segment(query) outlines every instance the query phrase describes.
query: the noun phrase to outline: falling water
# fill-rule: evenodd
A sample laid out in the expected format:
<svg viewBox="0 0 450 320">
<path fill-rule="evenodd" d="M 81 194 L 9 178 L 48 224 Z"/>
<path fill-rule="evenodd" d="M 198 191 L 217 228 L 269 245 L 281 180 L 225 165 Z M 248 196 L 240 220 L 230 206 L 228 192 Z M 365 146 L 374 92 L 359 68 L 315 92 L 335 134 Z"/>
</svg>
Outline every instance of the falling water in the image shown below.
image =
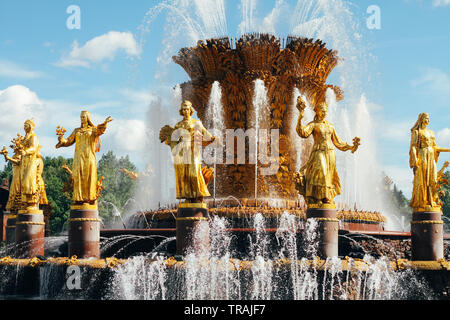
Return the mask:
<svg viewBox="0 0 450 320">
<path fill-rule="evenodd" d="M 167 278 L 166 267 L 163 259 L 160 257 L 155 261 L 151 261 L 145 256 L 138 256 L 129 259 L 126 263 L 117 267 L 114 274 L 112 295 L 113 293 L 115 295 L 110 298 L 132 300 L 166 300 L 166 282 Z"/>
<path fill-rule="evenodd" d="M 257 213 L 254 217 L 255 239 L 250 248 L 252 284 L 246 287 L 247 275 L 229 271 L 228 263 L 233 255 L 230 236 L 227 232 L 226 219 L 211 219 L 211 252 L 207 261 L 192 253 L 185 258 L 185 269 L 177 271 L 184 275 L 184 287 L 170 288 L 169 278 L 173 275 L 161 258 L 149 261 L 148 257 L 135 257 L 116 269 L 114 282 L 119 298 L 134 299 L 170 299 L 183 294 L 183 298 L 200 299 L 239 299 L 246 297 L 257 299 L 270 299 L 276 290 L 275 263 L 271 260 L 264 216 Z M 355 202 L 366 209 L 372 209 L 373 181 L 367 179 L 367 170 L 373 170 L 373 162 L 361 163 L 368 159 L 375 159 L 374 138 L 371 134 L 371 118 L 367 107 L 368 103 L 359 85 L 363 83 L 360 58 L 365 52 L 358 47 L 361 37 L 355 20 L 344 1 L 308 0 L 299 0 L 293 12 L 291 22 L 291 35 L 319 38 L 327 42 L 329 47 L 338 51 L 344 60 L 337 69 L 340 77 L 340 85 L 346 93 L 346 99 L 338 107 L 334 95 L 327 92 L 330 122 L 334 123 L 342 138 L 348 142 L 356 135 L 362 138 L 359 159 L 348 153 L 338 160 L 342 165 L 343 196 L 347 203 Z M 375 260 L 369 257 L 363 258 L 368 267 L 368 272 L 347 272 L 345 283 L 341 283 L 342 273 L 342 262 L 335 258 L 327 260 L 323 279 L 319 278 L 318 266 L 309 264 L 317 255 L 317 222 L 311 218 L 305 223 L 302 246 L 304 255 L 298 251 L 296 234 L 298 229 L 295 218 L 286 214 L 281 217 L 277 237 L 283 245 L 279 252 L 280 258 L 286 258 L 296 263 L 291 264 L 291 289 L 295 299 L 319 299 L 350 298 L 349 287 L 355 282 L 356 299 L 384 299 L 407 298 L 410 287 L 428 297 L 432 295 L 418 282 L 412 281 L 412 274 L 395 274 L 386 259 Z M 153 17 L 164 9 L 169 10 L 167 33 L 163 42 L 164 48 L 158 59 L 163 66 L 179 48 L 195 44 L 198 40 L 227 34 L 223 1 L 164 1 L 149 13 L 144 24 L 148 26 Z M 256 80 L 253 100 L 256 135 L 258 141 L 258 130 L 262 125 L 267 104 L 267 93 L 263 80 Z M 243 33 L 258 31 L 256 15 L 256 0 L 241 0 L 243 22 L 239 25 Z M 217 98 L 221 87 L 215 83 L 212 89 L 210 101 L 211 110 L 220 110 Z M 257 196 L 258 142 L 255 147 L 255 199 Z M 168 163 L 160 158 L 156 169 Z M 181 100 L 181 88 L 177 86 L 177 99 Z M 308 108 L 304 120 L 311 116 L 312 108 Z M 163 185 L 166 190 L 167 180 L 152 185 Z M 300 93 L 294 89 L 294 103 Z M 168 167 L 160 175 L 169 176 Z M 319 286 L 321 279 L 324 284 L 320 293 Z M 295 121 L 299 118 L 294 107 Z M 247 292 L 242 293 L 240 288 L 247 288 Z M 162 122 L 151 127 L 159 128 Z M 353 129 L 350 123 L 358 123 Z M 161 194 L 153 199 L 161 199 Z M 410 280 L 412 285 L 404 285 Z M 212 120 L 219 119 L 213 115 Z"/>
<path fill-rule="evenodd" d="M 225 127 L 222 100 L 222 93 L 219 81 L 215 81 L 212 86 L 211 92 L 206 113 L 206 118 L 209 122 L 208 125 L 211 129 L 211 134 L 216 137 L 218 143 L 221 143 Z M 214 166 L 213 189 L 213 198 L 216 199 L 216 181 L 217 175 L 216 166 L 219 160 L 220 164 L 223 160 L 217 158 L 217 150 L 215 147 L 213 150 Z M 223 157 L 223 155 L 220 156 Z"/>
<path fill-rule="evenodd" d="M 254 93 L 253 98 L 254 118 L 253 123 L 255 131 L 255 152 L 254 156 L 255 162 L 255 189 L 254 193 L 255 195 L 255 199 L 257 199 L 257 192 L 258 180 L 257 182 L 258 174 L 258 152 L 259 134 L 259 130 L 261 126 L 266 127 L 262 129 L 269 129 L 268 116 L 269 118 L 269 105 L 267 95 L 267 90 L 265 86 L 264 81 L 257 79 L 254 83 Z"/>
</svg>

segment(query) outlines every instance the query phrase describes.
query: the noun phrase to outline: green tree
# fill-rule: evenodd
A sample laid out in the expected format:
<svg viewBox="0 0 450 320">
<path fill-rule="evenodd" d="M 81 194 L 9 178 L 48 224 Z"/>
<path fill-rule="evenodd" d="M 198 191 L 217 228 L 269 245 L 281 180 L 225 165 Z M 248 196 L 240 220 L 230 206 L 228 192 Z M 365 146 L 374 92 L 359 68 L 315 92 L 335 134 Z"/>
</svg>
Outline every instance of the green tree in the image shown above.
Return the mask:
<svg viewBox="0 0 450 320">
<path fill-rule="evenodd" d="M 137 171 L 136 167 L 130 160 L 128 155 L 118 159 L 112 151 L 109 151 L 103 155 L 98 164 L 98 177 L 104 177 L 102 194 L 99 200 L 99 214 L 105 224 L 107 224 L 113 221 L 117 210 L 122 213 L 125 203 L 134 196 L 137 186 L 137 181 L 131 179 L 120 170 L 124 168 L 130 171 Z"/>
<path fill-rule="evenodd" d="M 69 180 L 70 178 L 67 172 L 62 169 L 62 165 L 66 164 L 71 167 L 74 159 L 68 159 L 61 157 L 44 157 L 44 165 L 43 178 L 46 185 L 46 189 L 47 197 L 52 209 L 52 214 L 49 221 L 50 225 L 51 234 L 57 234 L 63 231 L 69 216 L 71 200 L 71 193 L 63 190 L 65 185 Z"/>
<path fill-rule="evenodd" d="M 449 220 L 450 222 L 450 185 L 442 185 L 439 191 L 440 195 L 440 198 L 442 202 L 442 209 L 443 215 L 445 218 L 443 219 L 447 226 L 449 226 L 450 225 Z M 445 171 L 445 177 L 449 182 L 450 180 L 450 171 Z"/>
<path fill-rule="evenodd" d="M 119 170 L 125 168 L 131 171 L 137 171 L 136 167 L 130 160 L 128 156 L 117 158 L 113 152 L 109 151 L 102 156 L 98 164 L 98 178 L 104 176 L 102 196 L 99 200 L 99 214 L 105 224 L 111 221 L 114 217 L 115 212 L 114 206 L 121 212 L 127 200 L 133 197 L 137 186 L 137 182 L 131 179 L 124 173 Z M 51 235 L 59 234 L 66 229 L 72 200 L 72 190 L 68 186 L 70 178 L 68 173 L 61 167 L 66 163 L 71 169 L 73 164 L 73 159 L 68 158 L 61 157 L 44 157 L 44 166 L 43 177 L 46 187 L 46 193 L 52 213 L 49 222 Z M 11 183 L 12 175 L 12 164 L 8 162 L 0 173 L 0 179 L 7 178 Z"/>
<path fill-rule="evenodd" d="M 9 183 L 11 183 L 12 177 L 12 163 L 8 161 L 5 166 L 3 170 L 0 173 L 0 182 L 4 180 L 2 179 L 8 179 Z"/>
</svg>

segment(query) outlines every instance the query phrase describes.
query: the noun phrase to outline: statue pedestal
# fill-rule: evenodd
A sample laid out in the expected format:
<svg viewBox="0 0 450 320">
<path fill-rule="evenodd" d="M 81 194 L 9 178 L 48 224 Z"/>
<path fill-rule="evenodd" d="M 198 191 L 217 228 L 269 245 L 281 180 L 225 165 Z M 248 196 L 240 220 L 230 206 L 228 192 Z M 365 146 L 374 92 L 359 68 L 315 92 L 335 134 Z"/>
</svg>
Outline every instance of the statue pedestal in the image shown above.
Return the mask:
<svg viewBox="0 0 450 320">
<path fill-rule="evenodd" d="M 17 213 L 6 212 L 4 213 L 7 217 L 7 218 L 5 230 L 5 236 L 6 246 L 11 245 L 15 243 L 15 233 L 16 225 Z"/>
<path fill-rule="evenodd" d="M 15 255 L 16 258 L 32 258 L 38 255 L 44 255 L 44 248 L 45 226 L 43 211 L 38 209 L 28 209 L 26 210 L 19 210 L 16 221 L 15 236 L 15 244 L 16 242 Z"/>
<path fill-rule="evenodd" d="M 180 203 L 177 213 L 176 222 L 176 254 L 183 256 L 192 250 L 193 253 L 203 254 L 209 251 L 210 238 L 209 233 L 209 216 L 206 204 L 202 203 Z"/>
<path fill-rule="evenodd" d="M 411 223 L 411 257 L 412 261 L 436 261 L 443 258 L 444 249 L 443 242 L 443 223 L 441 218 L 442 212 L 439 210 L 432 211 L 414 212 Z"/>
<path fill-rule="evenodd" d="M 308 207 L 306 214 L 306 219 L 314 218 L 318 223 L 318 227 L 319 243 L 317 255 L 323 259 L 330 257 L 338 256 L 338 241 L 339 221 L 337 218 L 337 212 L 333 204 L 328 206 L 323 206 L 319 208 L 312 207 Z"/>
<path fill-rule="evenodd" d="M 100 220 L 98 216 L 98 212 L 97 205 L 88 205 L 72 205 L 69 218 L 68 247 L 68 257 L 76 256 L 80 259 L 92 258 L 100 258 Z"/>
</svg>

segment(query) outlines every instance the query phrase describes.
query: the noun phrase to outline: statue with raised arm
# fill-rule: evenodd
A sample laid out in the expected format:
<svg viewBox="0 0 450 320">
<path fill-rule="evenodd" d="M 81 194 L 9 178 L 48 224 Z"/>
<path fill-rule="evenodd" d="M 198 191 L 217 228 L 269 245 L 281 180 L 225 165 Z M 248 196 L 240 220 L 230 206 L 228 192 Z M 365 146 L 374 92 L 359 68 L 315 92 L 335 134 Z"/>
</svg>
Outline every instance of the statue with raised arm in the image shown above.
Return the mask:
<svg viewBox="0 0 450 320">
<path fill-rule="evenodd" d="M 301 138 L 307 138 L 312 135 L 314 139 L 312 150 L 308 160 L 299 171 L 295 177 L 296 187 L 300 194 L 304 196 L 306 202 L 309 208 L 334 207 L 334 198 L 341 193 L 341 187 L 336 165 L 336 160 L 335 147 L 342 151 L 350 151 L 353 153 L 357 150 L 360 144 L 360 139 L 355 137 L 352 145 L 347 144 L 339 138 L 335 130 L 334 126 L 325 119 L 327 112 L 327 106 L 325 102 L 317 105 L 313 108 L 316 114 L 314 120 L 305 126 L 302 123 L 306 104 L 300 96 L 297 101 L 297 107 L 300 113 L 296 130 L 298 134 Z"/>
<path fill-rule="evenodd" d="M 152 167 L 149 163 L 146 167 L 145 171 L 141 172 L 137 172 L 131 171 L 125 168 L 121 168 L 120 171 L 124 173 L 132 180 L 136 180 L 150 177 L 153 173 Z"/>
<path fill-rule="evenodd" d="M 212 173 L 210 169 L 202 169 L 201 147 L 205 147 L 215 141 L 215 137 L 208 132 L 200 121 L 192 118 L 194 111 L 191 102 L 186 100 L 182 103 L 179 114 L 183 116 L 183 120 L 177 123 L 174 128 L 168 125 L 163 127 L 160 131 L 160 140 L 171 147 L 174 163 L 176 182 L 177 199 L 186 199 L 187 202 L 195 202 L 199 203 L 203 202 L 203 198 L 210 196 L 204 176 L 205 173 L 207 182 L 211 179 Z"/>
<path fill-rule="evenodd" d="M 435 136 L 432 130 L 427 128 L 430 118 L 428 113 L 421 113 L 411 131 L 410 157 L 409 162 L 414 174 L 412 197 L 410 205 L 415 212 L 434 211 L 441 211 L 441 203 L 438 194 L 439 185 L 437 167 L 437 162 L 441 152 L 450 152 L 450 149 L 445 149 L 437 146 L 435 140 Z"/>
<path fill-rule="evenodd" d="M 43 158 L 40 152 L 41 146 L 39 146 L 37 155 L 36 159 L 37 173 L 37 182 L 38 186 L 39 204 L 42 205 L 47 205 L 48 201 L 46 191 L 46 187 L 45 182 L 43 178 L 44 164 Z"/>
<path fill-rule="evenodd" d="M 12 163 L 12 180 L 9 189 L 9 194 L 8 201 L 6 207 L 6 211 L 16 212 L 20 209 L 21 203 L 21 194 L 20 163 L 22 157 L 20 151 L 23 139 L 23 135 L 22 137 L 19 133 L 16 138 L 12 140 L 12 145 L 10 145 L 14 152 L 12 157 L 9 156 L 8 150 L 4 146 L 0 153 L 4 155 L 5 161 Z"/>
<path fill-rule="evenodd" d="M 72 200 L 74 205 L 82 205 L 84 204 L 95 205 L 98 198 L 97 161 L 96 152 L 100 151 L 100 136 L 105 133 L 108 123 L 112 121 L 110 116 L 102 123 L 96 126 L 92 123 L 89 111 L 82 111 L 80 116 L 81 126 L 76 128 L 68 138 L 64 138 L 65 128 L 57 127 L 58 143 L 55 148 L 68 147 L 75 144 L 75 148 L 72 172 L 71 176 L 73 180 L 73 189 Z"/>
</svg>

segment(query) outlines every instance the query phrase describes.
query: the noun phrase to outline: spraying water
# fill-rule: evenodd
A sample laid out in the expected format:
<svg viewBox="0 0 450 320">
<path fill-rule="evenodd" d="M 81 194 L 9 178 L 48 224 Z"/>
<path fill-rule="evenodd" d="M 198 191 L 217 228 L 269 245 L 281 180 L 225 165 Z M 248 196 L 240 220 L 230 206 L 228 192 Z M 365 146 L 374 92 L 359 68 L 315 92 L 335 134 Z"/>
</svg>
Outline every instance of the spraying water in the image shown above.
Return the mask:
<svg viewBox="0 0 450 320">
<path fill-rule="evenodd" d="M 219 81 L 215 81 L 212 86 L 211 92 L 209 100 L 208 107 L 206 113 L 210 123 L 208 124 L 211 129 L 211 134 L 217 138 L 221 144 L 223 133 L 225 128 L 223 111 L 222 98 L 222 92 Z M 213 151 L 214 165 L 213 192 L 213 198 L 216 199 L 216 186 L 217 174 L 216 166 L 218 161 L 218 157 L 216 147 Z M 222 162 L 221 158 L 218 162 Z"/>
<path fill-rule="evenodd" d="M 254 83 L 254 93 L 253 98 L 254 118 L 253 122 L 255 131 L 255 148 L 254 152 L 255 162 L 255 190 L 254 192 L 256 200 L 258 197 L 258 179 L 258 154 L 259 134 L 259 130 L 261 126 L 265 126 L 265 129 L 269 129 L 268 116 L 269 118 L 269 105 L 267 95 L 267 90 L 265 86 L 264 81 L 257 79 Z"/>
</svg>

